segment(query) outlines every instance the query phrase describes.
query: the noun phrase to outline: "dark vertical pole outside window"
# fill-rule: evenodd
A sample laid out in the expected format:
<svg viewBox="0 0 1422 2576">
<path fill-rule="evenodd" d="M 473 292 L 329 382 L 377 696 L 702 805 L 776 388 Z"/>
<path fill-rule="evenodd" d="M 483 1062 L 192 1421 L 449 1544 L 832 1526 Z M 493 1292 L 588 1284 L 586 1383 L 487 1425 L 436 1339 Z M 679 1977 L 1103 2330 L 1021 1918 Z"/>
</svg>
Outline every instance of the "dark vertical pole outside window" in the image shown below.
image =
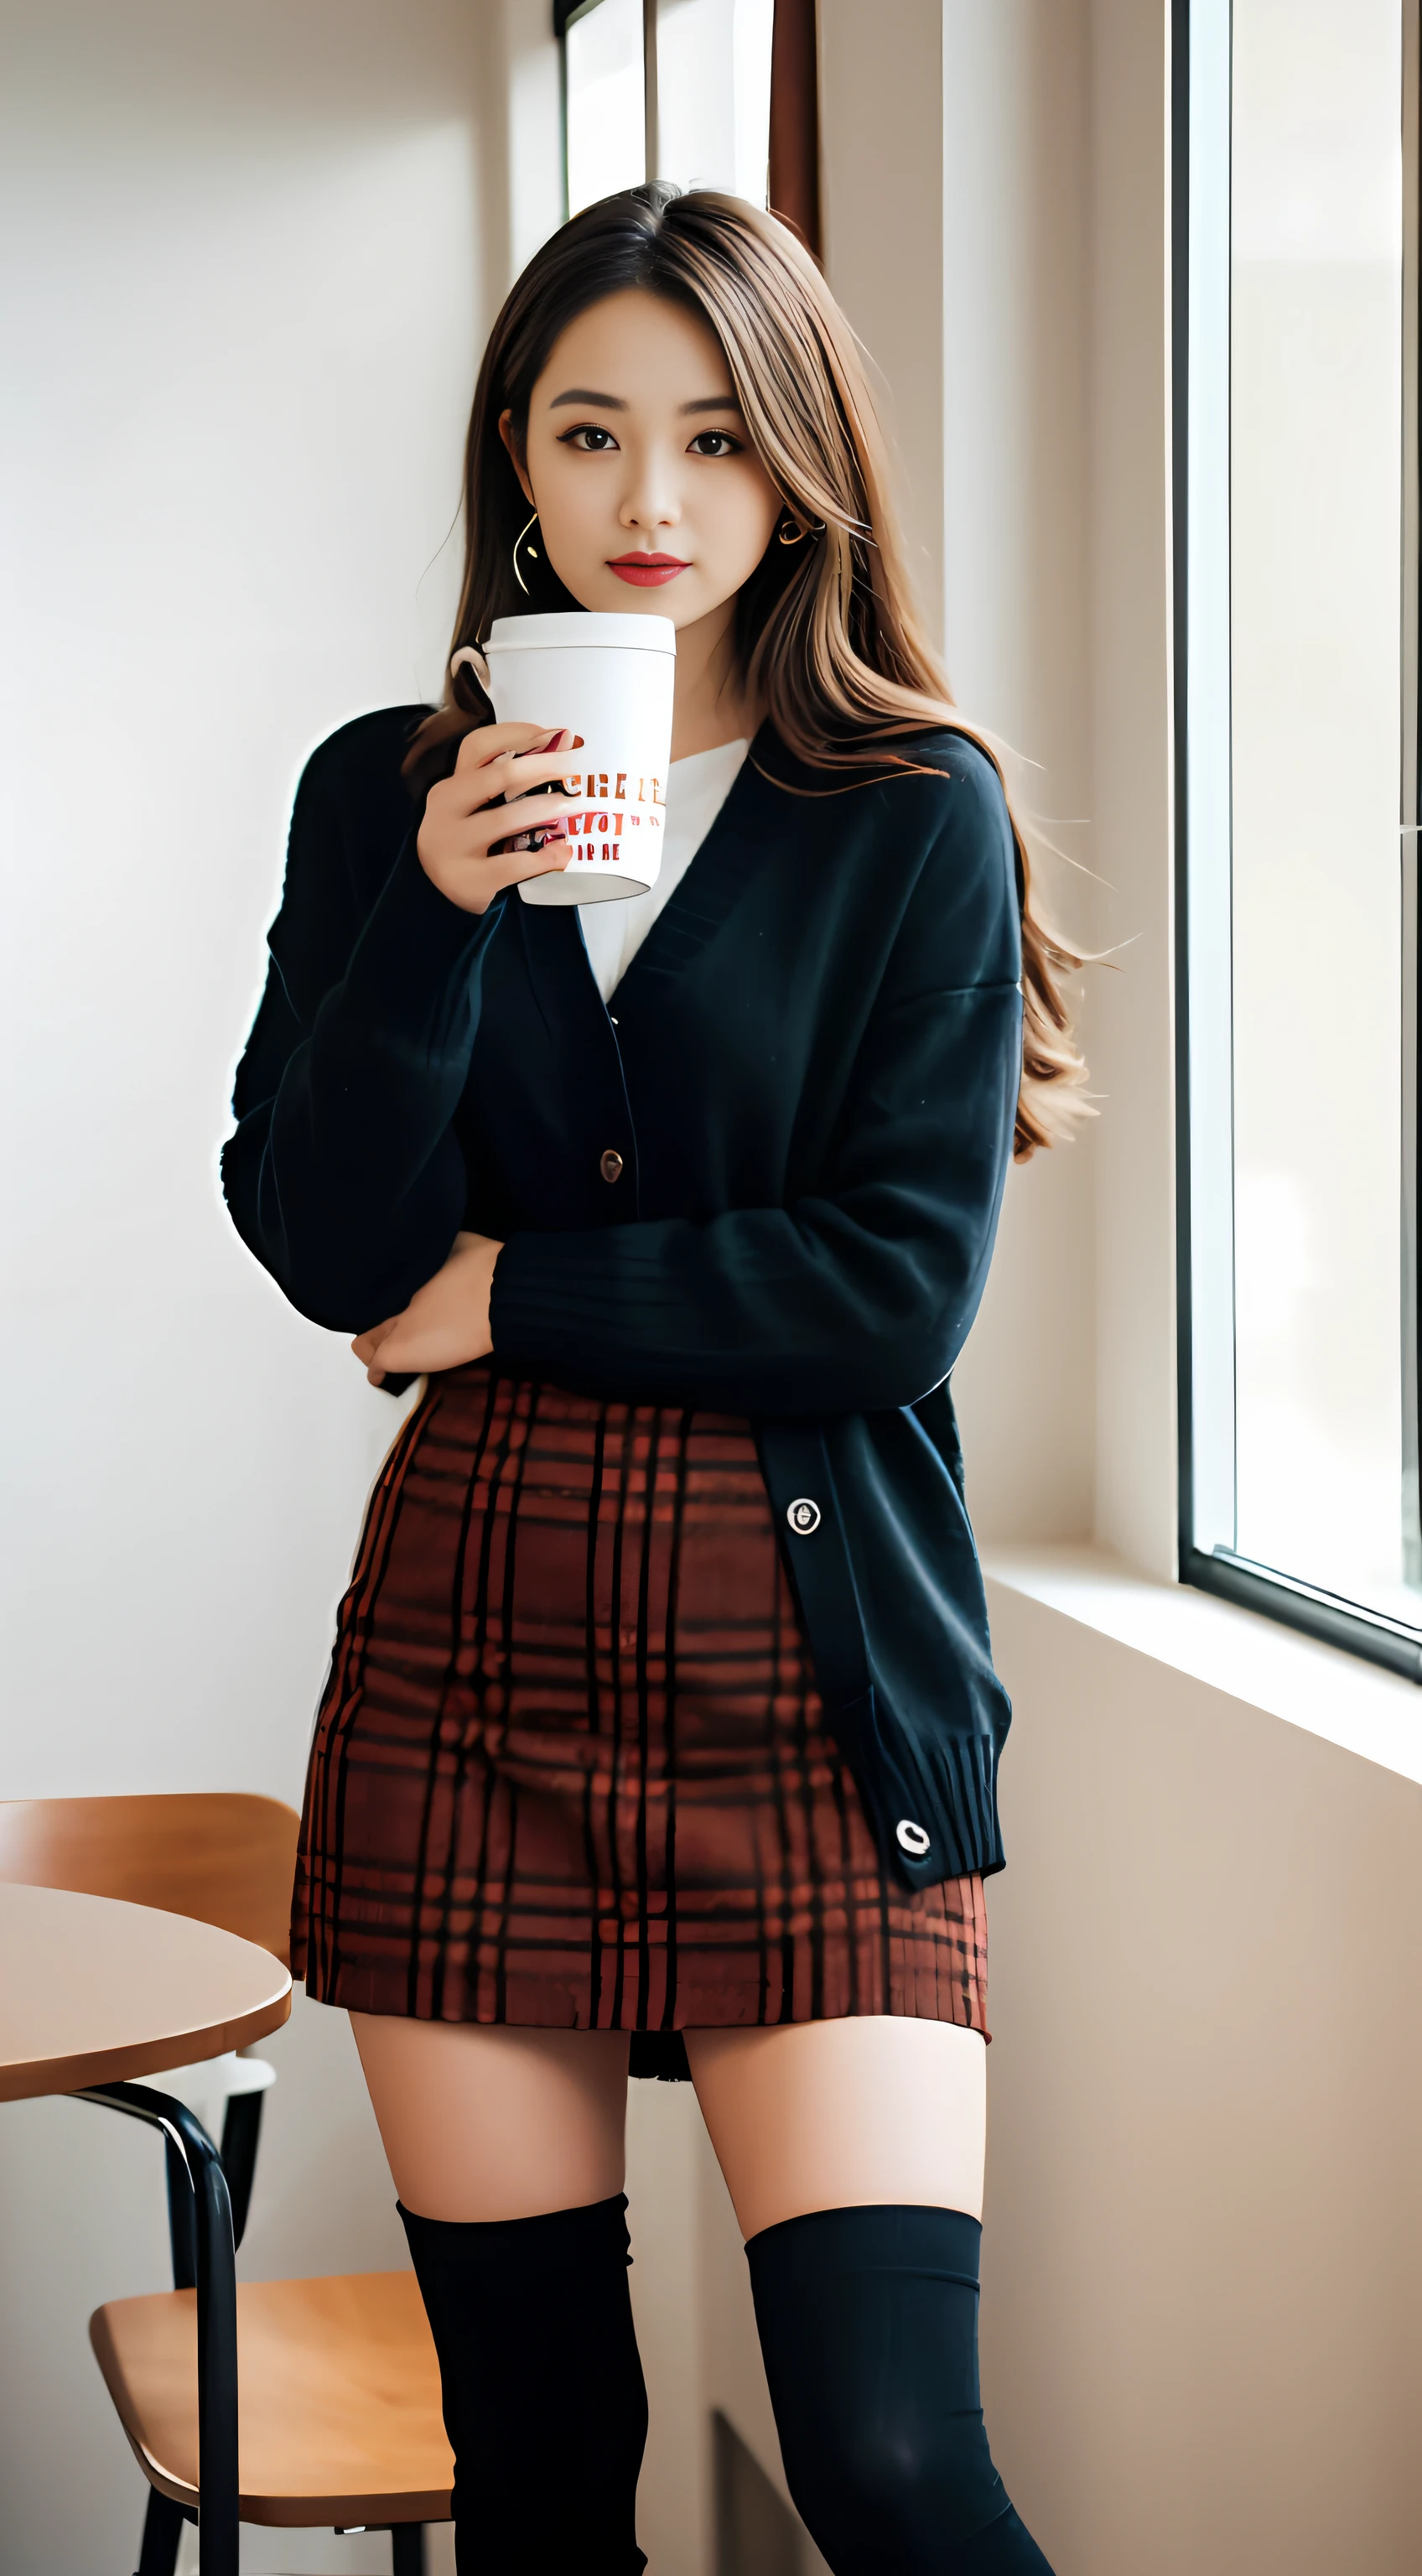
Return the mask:
<svg viewBox="0 0 1422 2576">
<path fill-rule="evenodd" d="M 567 221 L 570 213 L 568 172 L 568 136 L 569 114 L 567 46 L 565 40 L 569 23 L 575 15 L 581 14 L 579 0 L 553 0 L 552 11 L 553 31 L 559 47 L 560 167 L 561 209 L 563 222 Z"/>
<path fill-rule="evenodd" d="M 555 0 L 554 22 L 559 51 L 559 139 L 561 219 L 566 222 L 570 214 L 568 177 L 568 79 L 567 50 L 563 38 L 565 31 L 561 13 Z"/>
<path fill-rule="evenodd" d="M 775 0 L 771 80 L 769 159 L 769 201 L 771 210 L 791 225 L 818 261 L 822 253 L 819 157 L 817 41 L 815 0 Z"/>
<path fill-rule="evenodd" d="M 657 80 L 657 38 L 658 0 L 643 0 L 643 46 L 645 145 L 645 172 L 648 180 L 660 176 L 660 153 Z"/>
<path fill-rule="evenodd" d="M 1185 974 L 1189 932 L 1188 849 L 1188 399 L 1190 336 L 1189 260 L 1190 0 L 1174 0 L 1171 30 L 1171 354 L 1173 669 L 1176 1007 L 1175 1020 L 1176 1222 L 1179 1569 L 1182 1581 L 1190 1578 L 1194 1553 L 1193 1390 L 1190 1061 L 1188 991 Z"/>
</svg>

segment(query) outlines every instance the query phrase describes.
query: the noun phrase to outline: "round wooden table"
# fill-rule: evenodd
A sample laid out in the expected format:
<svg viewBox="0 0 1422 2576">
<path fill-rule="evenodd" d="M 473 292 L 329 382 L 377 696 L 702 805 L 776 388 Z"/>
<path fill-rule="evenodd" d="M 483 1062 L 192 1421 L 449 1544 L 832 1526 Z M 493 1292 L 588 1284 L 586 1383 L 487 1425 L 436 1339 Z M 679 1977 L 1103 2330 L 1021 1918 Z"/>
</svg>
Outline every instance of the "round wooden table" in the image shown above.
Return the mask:
<svg viewBox="0 0 1422 2576">
<path fill-rule="evenodd" d="M 291 1976 L 268 1951 L 203 1922 L 117 1899 L 0 1882 L 0 2101 L 75 2091 L 87 2086 L 156 2073 L 240 2047 L 278 2028 L 290 2015 Z"/>
<path fill-rule="evenodd" d="M 272 2031 L 290 2016 L 291 1975 L 269 1951 L 205 1922 L 115 1898 L 0 1881 L 0 2101 L 116 2086 L 236 2049 Z M 175 2148 L 185 2146 L 194 2195 L 199 2359 L 199 2562 L 204 2576 L 238 2576 L 238 2411 L 235 2278 L 231 2210 L 219 2156 L 183 2106 L 140 2091 L 125 2097 L 121 2091 L 101 2097 L 168 2131 Z"/>
</svg>

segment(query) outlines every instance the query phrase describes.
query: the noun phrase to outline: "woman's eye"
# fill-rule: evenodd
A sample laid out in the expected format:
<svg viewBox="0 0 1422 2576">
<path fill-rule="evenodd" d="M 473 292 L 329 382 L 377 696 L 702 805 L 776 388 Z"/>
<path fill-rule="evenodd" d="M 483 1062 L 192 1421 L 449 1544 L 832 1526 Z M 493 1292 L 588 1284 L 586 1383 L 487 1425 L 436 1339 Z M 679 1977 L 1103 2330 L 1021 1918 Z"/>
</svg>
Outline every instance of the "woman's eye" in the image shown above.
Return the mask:
<svg viewBox="0 0 1422 2576">
<path fill-rule="evenodd" d="M 599 425 L 591 424 L 581 424 L 562 434 L 559 443 L 575 447 L 584 453 L 603 453 L 615 450 L 616 442 L 611 432 Z"/>
<path fill-rule="evenodd" d="M 728 456 L 740 452 L 740 442 L 729 433 L 719 430 L 708 430 L 697 435 L 691 442 L 690 453 L 714 458 Z"/>
</svg>

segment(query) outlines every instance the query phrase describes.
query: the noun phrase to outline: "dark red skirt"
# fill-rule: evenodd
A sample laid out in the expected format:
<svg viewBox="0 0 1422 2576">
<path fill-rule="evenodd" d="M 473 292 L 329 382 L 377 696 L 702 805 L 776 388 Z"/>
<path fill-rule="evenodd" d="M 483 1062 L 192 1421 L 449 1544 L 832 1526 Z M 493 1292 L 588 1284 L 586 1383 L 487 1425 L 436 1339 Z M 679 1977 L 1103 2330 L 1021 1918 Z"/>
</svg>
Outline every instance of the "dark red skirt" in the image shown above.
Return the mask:
<svg viewBox="0 0 1422 2576">
<path fill-rule="evenodd" d="M 311 1758 L 294 1901 L 293 1967 L 319 1999 L 359 2011 L 455 2021 L 660 2032 L 890 2013 L 986 2029 L 986 1929 L 982 1882 L 974 1875 L 910 1895 L 884 1874 L 852 1778 L 825 1729 L 748 1424 L 734 1417 L 592 1399 L 495 1374 L 483 1362 L 438 1376 L 400 1434 L 375 1489 L 339 1626 Z"/>
</svg>

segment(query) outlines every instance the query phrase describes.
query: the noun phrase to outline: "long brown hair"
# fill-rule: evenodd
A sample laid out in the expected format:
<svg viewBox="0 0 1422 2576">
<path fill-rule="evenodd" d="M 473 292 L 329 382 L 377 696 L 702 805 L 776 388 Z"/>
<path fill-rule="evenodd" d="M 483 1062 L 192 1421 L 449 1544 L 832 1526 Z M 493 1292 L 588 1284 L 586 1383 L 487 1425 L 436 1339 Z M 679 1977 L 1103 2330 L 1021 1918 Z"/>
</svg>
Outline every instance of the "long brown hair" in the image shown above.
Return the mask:
<svg viewBox="0 0 1422 2576">
<path fill-rule="evenodd" d="M 483 643 L 495 618 L 522 610 L 577 607 L 543 556 L 524 560 L 529 592 L 519 589 L 512 554 L 529 509 L 497 424 L 506 408 L 521 448 L 533 389 L 562 330 L 597 301 L 637 287 L 683 304 L 709 326 L 723 350 L 748 433 L 765 469 L 810 541 L 770 547 L 736 599 L 735 642 L 748 689 L 798 759 L 825 770 L 863 768 L 866 758 L 917 765 L 885 747 L 929 728 L 952 728 L 979 742 L 1002 776 L 996 750 L 954 709 L 946 675 L 915 609 L 890 493 L 886 450 L 858 346 L 813 260 L 784 224 L 735 198 L 653 182 L 627 190 L 583 210 L 542 245 L 510 292 L 491 333 L 478 380 L 467 444 L 465 479 L 466 566 L 451 651 Z M 1012 817 L 1021 916 L 1025 1047 L 1013 1153 L 1019 1161 L 1063 1136 L 1088 1109 L 1062 981 L 1083 962 L 1035 913 L 1024 831 Z M 488 718 L 488 707 L 464 664 L 451 681 L 444 706 L 418 729 L 405 768 L 414 784 L 447 762 L 449 742 Z"/>
</svg>

